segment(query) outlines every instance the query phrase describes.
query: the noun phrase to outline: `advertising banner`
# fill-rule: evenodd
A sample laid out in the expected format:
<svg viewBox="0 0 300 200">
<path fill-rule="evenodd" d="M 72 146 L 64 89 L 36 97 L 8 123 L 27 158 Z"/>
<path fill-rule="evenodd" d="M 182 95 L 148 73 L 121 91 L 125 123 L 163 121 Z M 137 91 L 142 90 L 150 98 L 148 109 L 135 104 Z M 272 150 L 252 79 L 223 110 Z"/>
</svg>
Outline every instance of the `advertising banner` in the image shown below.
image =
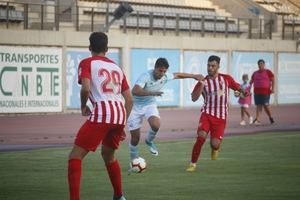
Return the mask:
<svg viewBox="0 0 300 200">
<path fill-rule="evenodd" d="M 170 73 L 179 72 L 180 60 L 180 50 L 158 49 L 132 49 L 131 54 L 131 88 L 133 86 L 140 75 L 148 70 L 153 69 L 156 61 L 158 58 L 163 57 L 168 60 L 169 66 L 168 72 Z M 157 101 L 159 106 L 179 106 L 180 90 L 180 81 L 176 80 L 172 80 L 166 84 L 162 90 L 165 93 L 161 97 L 157 97 Z"/>
<path fill-rule="evenodd" d="M 300 54 L 298 53 L 279 53 L 278 56 L 278 103 L 285 103 L 283 104 L 292 103 L 300 103 L 300 81 L 299 76 L 300 78 Z"/>
<path fill-rule="evenodd" d="M 62 52 L 61 48 L 31 47 L 9 46 L 0 46 L 0 113 L 21 113 L 44 112 L 62 112 Z"/>
<path fill-rule="evenodd" d="M 79 109 L 80 107 L 80 86 L 77 82 L 78 76 L 77 69 L 78 71 L 78 66 L 81 60 L 91 56 L 90 52 L 88 49 L 84 48 L 68 48 L 66 54 L 67 58 L 66 67 L 66 104 L 67 108 L 72 109 Z M 120 60 L 119 49 L 110 49 L 107 54 L 106 56 L 112 60 L 117 64 L 119 65 L 120 64 Z"/>
</svg>

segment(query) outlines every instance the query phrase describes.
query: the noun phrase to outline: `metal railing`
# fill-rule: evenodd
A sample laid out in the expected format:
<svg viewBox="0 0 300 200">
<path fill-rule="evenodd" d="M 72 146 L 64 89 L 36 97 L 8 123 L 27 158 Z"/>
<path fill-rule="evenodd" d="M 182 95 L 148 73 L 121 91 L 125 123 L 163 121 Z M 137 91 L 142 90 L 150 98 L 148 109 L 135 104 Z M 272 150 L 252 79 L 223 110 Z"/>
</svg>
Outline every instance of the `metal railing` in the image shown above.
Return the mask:
<svg viewBox="0 0 300 200">
<path fill-rule="evenodd" d="M 296 40 L 300 38 L 300 20 L 288 20 L 283 17 L 279 19 L 283 22 L 280 24 L 277 19 L 255 18 L 236 18 L 213 15 L 202 15 L 182 13 L 172 13 L 140 11 L 134 11 L 131 15 L 124 19 L 115 22 L 114 28 L 118 28 L 125 33 L 129 31 L 137 33 L 135 34 L 148 33 L 150 36 L 159 32 L 163 35 L 193 35 L 219 37 L 220 35 L 224 37 L 242 37 L 252 39 L 272 39 L 272 33 L 277 32 L 280 34 L 282 39 L 289 39 Z M 0 28 L 5 29 L 25 29 L 48 30 L 56 31 L 69 28 L 75 31 L 99 31 L 103 29 L 113 17 L 114 6 L 109 7 L 105 4 L 100 4 L 96 7 L 79 6 L 75 4 L 69 7 L 65 12 L 60 10 L 58 5 L 51 3 L 40 4 L 7 2 L 8 1 L 0 1 Z M 280 32 L 279 24 L 282 27 Z"/>
</svg>

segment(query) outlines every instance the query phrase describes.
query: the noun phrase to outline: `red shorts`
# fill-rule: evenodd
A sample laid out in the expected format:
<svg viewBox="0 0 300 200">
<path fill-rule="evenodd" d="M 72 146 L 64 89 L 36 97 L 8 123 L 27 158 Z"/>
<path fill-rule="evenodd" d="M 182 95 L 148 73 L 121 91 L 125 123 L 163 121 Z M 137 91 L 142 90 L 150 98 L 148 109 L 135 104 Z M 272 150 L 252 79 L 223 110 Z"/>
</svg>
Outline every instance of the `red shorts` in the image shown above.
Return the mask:
<svg viewBox="0 0 300 200">
<path fill-rule="evenodd" d="M 224 132 L 226 125 L 226 120 L 217 118 L 206 113 L 202 113 L 200 117 L 199 124 L 197 132 L 201 131 L 202 130 L 206 132 L 211 134 L 211 138 L 216 138 L 222 140 L 224 133 Z"/>
<path fill-rule="evenodd" d="M 75 144 L 81 147 L 90 151 L 95 151 L 101 142 L 104 146 L 110 147 L 114 149 L 118 149 L 120 141 L 124 139 L 125 138 L 124 125 L 112 124 L 108 124 L 96 123 L 88 121 L 86 121 L 79 130 L 76 137 L 75 142 Z"/>
</svg>

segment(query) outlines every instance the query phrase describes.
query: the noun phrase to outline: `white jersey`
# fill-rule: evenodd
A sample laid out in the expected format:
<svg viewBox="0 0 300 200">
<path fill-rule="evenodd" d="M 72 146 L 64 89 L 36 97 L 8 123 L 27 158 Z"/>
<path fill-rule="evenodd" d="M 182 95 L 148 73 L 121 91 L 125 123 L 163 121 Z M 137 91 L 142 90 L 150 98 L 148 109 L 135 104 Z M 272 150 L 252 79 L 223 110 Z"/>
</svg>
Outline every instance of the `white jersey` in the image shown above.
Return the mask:
<svg viewBox="0 0 300 200">
<path fill-rule="evenodd" d="M 137 81 L 136 81 L 135 85 L 139 85 L 142 88 L 147 91 L 153 92 L 157 92 L 160 91 L 167 82 L 174 79 L 174 75 L 169 73 L 167 73 L 161 78 L 157 80 L 154 79 L 153 72 L 154 70 L 152 69 L 140 75 Z M 144 106 L 154 104 L 156 104 L 156 98 L 153 96 L 137 96 L 133 95 L 134 105 L 137 106 Z"/>
<path fill-rule="evenodd" d="M 89 98 L 93 105 L 93 110 L 89 118 L 90 121 L 98 123 L 115 124 L 125 124 L 126 114 L 124 105 L 124 101 L 121 93 L 129 88 L 126 77 L 121 68 L 117 66 L 114 62 L 109 59 L 105 57 L 99 56 L 93 56 L 85 59 L 80 62 L 78 70 L 78 83 L 81 84 L 82 78 L 87 78 L 91 80 L 91 92 Z"/>
</svg>

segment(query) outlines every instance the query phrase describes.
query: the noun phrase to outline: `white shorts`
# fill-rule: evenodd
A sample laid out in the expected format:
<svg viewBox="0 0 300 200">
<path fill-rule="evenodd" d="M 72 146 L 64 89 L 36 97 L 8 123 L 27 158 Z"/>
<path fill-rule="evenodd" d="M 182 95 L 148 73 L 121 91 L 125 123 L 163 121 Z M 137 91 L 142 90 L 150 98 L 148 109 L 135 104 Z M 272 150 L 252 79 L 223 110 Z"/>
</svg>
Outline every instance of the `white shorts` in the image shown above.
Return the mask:
<svg viewBox="0 0 300 200">
<path fill-rule="evenodd" d="M 127 123 L 129 131 L 134 130 L 141 128 L 144 116 L 147 120 L 152 116 L 155 116 L 159 118 L 160 118 L 159 113 L 157 106 L 158 105 L 148 105 L 146 106 L 141 107 L 139 106 L 133 106 L 132 110 L 128 119 Z"/>
<path fill-rule="evenodd" d="M 240 104 L 241 108 L 249 108 L 249 104 Z"/>
</svg>

